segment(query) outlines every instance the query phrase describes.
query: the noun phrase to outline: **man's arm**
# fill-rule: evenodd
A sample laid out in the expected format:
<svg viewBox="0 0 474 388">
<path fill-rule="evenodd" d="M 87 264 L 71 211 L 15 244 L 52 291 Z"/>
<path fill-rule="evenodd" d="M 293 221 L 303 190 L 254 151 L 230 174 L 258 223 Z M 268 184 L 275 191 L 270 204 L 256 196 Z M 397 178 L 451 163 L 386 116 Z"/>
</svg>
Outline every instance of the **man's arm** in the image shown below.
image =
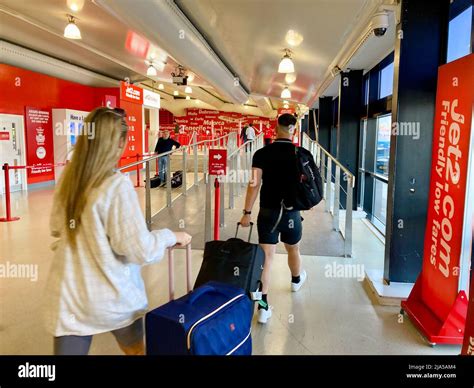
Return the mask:
<svg viewBox="0 0 474 388">
<path fill-rule="evenodd" d="M 176 148 L 176 149 L 180 148 L 181 144 L 175 140 L 173 139 L 172 138 L 173 144 Z"/>
<path fill-rule="evenodd" d="M 261 186 L 262 180 L 262 169 L 254 167 L 252 169 L 252 176 L 247 188 L 245 203 L 245 207 L 244 210 L 250 212 L 252 209 L 258 195 Z M 244 228 L 250 225 L 251 218 L 250 214 L 246 214 L 242 216 L 240 223 Z"/>
</svg>

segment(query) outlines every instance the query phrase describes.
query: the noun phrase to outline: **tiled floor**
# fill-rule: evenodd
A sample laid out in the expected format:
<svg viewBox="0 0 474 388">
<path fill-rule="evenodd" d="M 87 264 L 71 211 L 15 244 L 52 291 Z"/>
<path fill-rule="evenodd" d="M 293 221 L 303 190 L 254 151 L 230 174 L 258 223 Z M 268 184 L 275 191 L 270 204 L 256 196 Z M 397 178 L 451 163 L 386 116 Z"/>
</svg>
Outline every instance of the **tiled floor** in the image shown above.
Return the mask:
<svg viewBox="0 0 474 388">
<path fill-rule="evenodd" d="M 273 316 L 265 327 L 254 322 L 253 335 L 254 354 L 288 355 L 327 354 L 458 354 L 461 348 L 442 346 L 430 348 L 407 319 L 400 321 L 399 308 L 375 305 L 361 282 L 354 278 L 331 277 L 331 270 L 342 264 L 357 264 L 357 269 L 369 268 L 378 269 L 383 267 L 383 244 L 378 240 L 361 220 L 355 220 L 353 233 L 354 245 L 354 257 L 350 259 L 326 257 L 304 256 L 304 266 L 308 273 L 307 284 L 296 294 L 289 291 L 290 276 L 286 263 L 286 257 L 282 254 L 277 255 L 272 273 L 272 285 L 268 300 L 273 307 Z M 28 279 L 0 278 L 0 354 L 52 354 L 52 339 L 43 329 L 40 319 L 40 301 L 51 259 L 48 220 L 53 190 L 42 190 L 23 195 L 17 193 L 13 197 L 13 214 L 21 217 L 20 221 L 9 223 L 0 223 L 0 262 L 37 264 L 39 271 L 38 281 L 33 282 Z M 167 301 L 167 263 L 164 261 L 144 268 L 143 272 L 146 282 L 151 309 Z M 111 334 L 103 334 L 95 337 L 90 354 L 121 354 Z M 177 295 L 184 294 L 183 252 L 176 252 Z M 203 251 L 193 250 L 193 274 L 197 275 Z M 164 205 L 164 195 L 158 191 L 155 195 L 157 207 Z"/>
</svg>

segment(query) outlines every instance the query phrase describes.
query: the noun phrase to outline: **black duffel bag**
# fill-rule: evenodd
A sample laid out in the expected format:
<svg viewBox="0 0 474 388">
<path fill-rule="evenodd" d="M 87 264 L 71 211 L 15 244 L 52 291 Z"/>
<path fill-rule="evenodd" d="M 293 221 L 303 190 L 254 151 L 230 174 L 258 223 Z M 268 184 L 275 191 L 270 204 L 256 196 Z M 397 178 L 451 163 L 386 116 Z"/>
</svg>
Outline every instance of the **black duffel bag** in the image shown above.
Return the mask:
<svg viewBox="0 0 474 388">
<path fill-rule="evenodd" d="M 250 229 L 248 243 L 236 237 L 237 235 L 240 223 L 237 223 L 235 238 L 231 238 L 226 241 L 211 241 L 206 243 L 204 253 L 203 262 L 195 283 L 194 288 L 195 289 L 209 281 L 216 281 L 237 286 L 245 290 L 252 300 L 261 300 L 261 278 L 265 257 L 263 249 L 257 244 L 250 243 L 250 239 L 253 227 L 253 223 L 250 224 Z"/>
</svg>

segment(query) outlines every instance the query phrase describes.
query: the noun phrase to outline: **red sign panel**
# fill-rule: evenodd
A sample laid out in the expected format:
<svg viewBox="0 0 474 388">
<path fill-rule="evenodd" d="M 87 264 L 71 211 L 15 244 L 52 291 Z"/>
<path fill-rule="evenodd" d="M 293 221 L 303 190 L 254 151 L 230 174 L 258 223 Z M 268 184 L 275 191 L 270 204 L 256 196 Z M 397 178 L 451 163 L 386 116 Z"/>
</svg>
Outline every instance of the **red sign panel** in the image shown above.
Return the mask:
<svg viewBox="0 0 474 388">
<path fill-rule="evenodd" d="M 2 132 L 4 131 L 0 132 L 0 141 L 3 140 L 7 141 L 10 140 L 10 136 L 9 132 Z"/>
<path fill-rule="evenodd" d="M 142 155 L 143 152 L 142 147 L 142 105 L 141 105 L 121 100 L 121 106 L 127 113 L 126 119 L 128 126 L 128 135 L 126 147 L 123 154 L 123 158 L 120 163 L 121 166 L 131 163 L 137 160 L 136 157 L 137 154 Z M 124 171 L 134 171 L 134 167 L 126 170 Z"/>
<path fill-rule="evenodd" d="M 434 129 L 430 189 L 422 271 L 422 299 L 439 319 L 444 320 L 448 315 L 458 294 L 462 242 L 468 169 L 471 135 L 471 120 L 474 97 L 474 71 L 474 55 L 470 55 L 440 67 L 438 77 L 438 83 Z"/>
<path fill-rule="evenodd" d="M 227 149 L 209 149 L 209 175 L 226 175 L 227 161 Z"/>
<path fill-rule="evenodd" d="M 132 84 L 125 82 L 121 81 L 121 92 L 120 96 L 121 100 L 129 102 L 131 102 L 142 105 L 143 103 L 143 89 L 140 88 Z"/>
<path fill-rule="evenodd" d="M 42 109 L 30 107 L 25 107 L 25 118 L 26 126 L 25 130 L 26 136 L 27 158 L 27 165 L 36 167 L 32 169 L 28 169 L 27 176 L 28 185 L 29 184 L 53 180 L 55 179 L 54 168 L 50 166 L 44 166 L 54 164 L 54 151 L 51 109 Z"/>
<path fill-rule="evenodd" d="M 463 345 L 461 355 L 467 355 L 474 356 L 474 275 L 471 279 L 470 289 L 470 293 L 468 309 L 466 321 L 465 333 Z M 474 245 L 471 252 L 474 257 Z M 473 243 L 474 241 L 474 230 L 473 232 Z"/>
<path fill-rule="evenodd" d="M 112 109 L 116 107 L 117 105 L 116 97 L 114 96 L 109 95 L 105 95 L 104 100 L 104 106 L 105 106 Z"/>
</svg>

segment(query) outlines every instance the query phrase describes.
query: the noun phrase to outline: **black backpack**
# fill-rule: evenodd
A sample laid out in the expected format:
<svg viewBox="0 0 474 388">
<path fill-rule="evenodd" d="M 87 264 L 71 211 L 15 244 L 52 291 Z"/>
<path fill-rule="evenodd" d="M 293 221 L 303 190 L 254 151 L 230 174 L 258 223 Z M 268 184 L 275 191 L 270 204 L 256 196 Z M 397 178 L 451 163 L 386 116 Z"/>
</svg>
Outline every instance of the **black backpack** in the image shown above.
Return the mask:
<svg viewBox="0 0 474 388">
<path fill-rule="evenodd" d="M 309 151 L 301 147 L 295 147 L 296 159 L 296 167 L 297 173 L 296 180 L 296 184 L 293 190 L 291 190 L 290 198 L 284 201 L 287 208 L 294 210 L 308 210 L 320 203 L 323 197 L 323 186 L 322 179 L 319 168 L 315 164 L 313 156 Z"/>
</svg>

